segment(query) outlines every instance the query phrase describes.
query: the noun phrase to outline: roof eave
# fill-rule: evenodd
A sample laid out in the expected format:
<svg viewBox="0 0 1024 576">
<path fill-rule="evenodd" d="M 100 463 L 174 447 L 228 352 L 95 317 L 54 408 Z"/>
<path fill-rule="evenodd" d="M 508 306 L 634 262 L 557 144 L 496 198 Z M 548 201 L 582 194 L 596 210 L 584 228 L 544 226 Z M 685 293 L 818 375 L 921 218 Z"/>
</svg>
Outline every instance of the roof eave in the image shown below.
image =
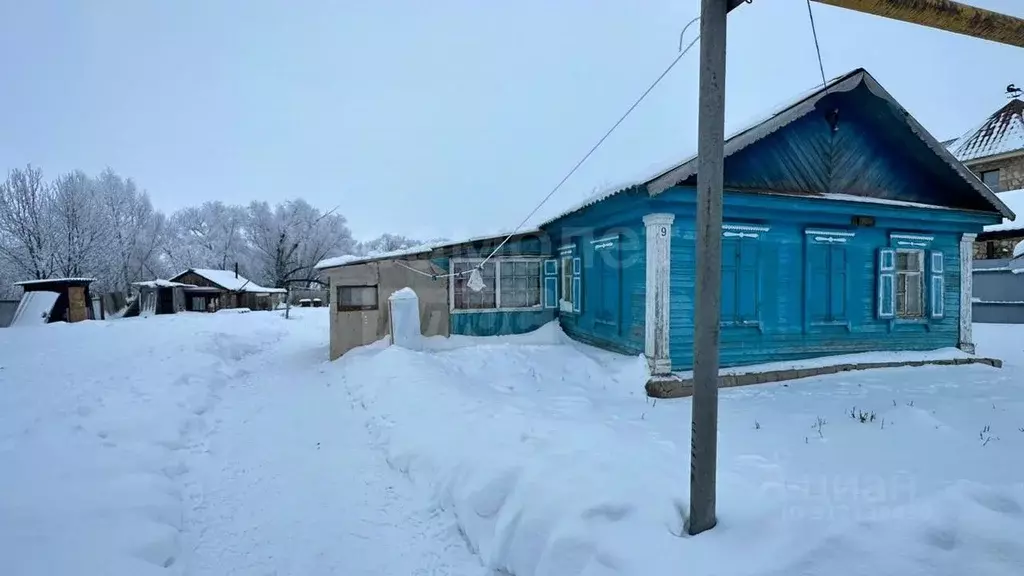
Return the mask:
<svg viewBox="0 0 1024 576">
<path fill-rule="evenodd" d="M 969 166 L 997 161 L 1024 156 L 1024 148 L 1017 150 L 990 155 L 967 159 L 968 160 L 961 160 L 964 165 Z"/>
<path fill-rule="evenodd" d="M 511 234 L 501 234 L 493 236 L 474 237 L 467 240 L 436 245 L 421 251 L 393 254 L 385 254 L 363 258 L 354 259 L 350 261 L 333 265 L 320 267 L 313 267 L 319 272 L 323 272 L 351 266 L 395 260 L 429 260 L 435 258 L 449 258 L 453 249 L 481 242 L 497 240 L 516 240 L 524 237 L 538 235 L 544 232 L 538 228 L 530 228 Z"/>
</svg>

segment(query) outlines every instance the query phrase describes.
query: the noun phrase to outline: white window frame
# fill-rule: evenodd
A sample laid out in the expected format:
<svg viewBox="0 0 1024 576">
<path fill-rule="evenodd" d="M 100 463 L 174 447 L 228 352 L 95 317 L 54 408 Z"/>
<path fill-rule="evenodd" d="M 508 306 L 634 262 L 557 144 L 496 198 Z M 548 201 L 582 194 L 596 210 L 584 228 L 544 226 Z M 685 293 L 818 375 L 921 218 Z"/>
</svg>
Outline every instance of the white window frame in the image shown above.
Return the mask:
<svg viewBox="0 0 1024 576">
<path fill-rule="evenodd" d="M 530 311 L 539 311 L 544 309 L 544 257 L 530 257 L 516 256 L 514 257 L 495 257 L 488 260 L 488 264 L 495 263 L 495 308 L 485 308 L 461 309 L 455 307 L 455 292 L 456 280 L 453 276 L 449 282 L 449 309 L 451 313 L 458 314 L 488 313 L 501 312 Z M 517 262 L 538 263 L 539 293 L 539 301 L 537 305 L 526 307 L 501 307 L 501 263 L 515 263 Z M 484 258 L 449 258 L 450 269 L 454 270 L 456 263 L 467 263 L 479 265 L 483 262 Z"/>
<path fill-rule="evenodd" d="M 917 248 L 900 248 L 895 250 L 893 266 L 894 284 L 893 315 L 896 320 L 909 321 L 920 321 L 925 320 L 929 317 L 926 280 L 927 272 L 926 267 L 926 250 Z M 917 285 L 920 290 L 920 300 L 921 314 L 912 316 L 906 314 L 906 292 L 904 296 L 903 314 L 900 312 L 899 289 L 899 278 L 901 276 L 917 276 Z M 898 266 L 898 257 L 900 253 L 916 255 L 918 259 L 918 270 L 914 272 L 901 271 Z"/>
<path fill-rule="evenodd" d="M 573 267 L 576 260 L 572 252 L 559 254 L 559 280 L 560 284 L 559 301 L 559 310 L 562 312 L 572 313 L 574 304 L 573 301 Z"/>
</svg>

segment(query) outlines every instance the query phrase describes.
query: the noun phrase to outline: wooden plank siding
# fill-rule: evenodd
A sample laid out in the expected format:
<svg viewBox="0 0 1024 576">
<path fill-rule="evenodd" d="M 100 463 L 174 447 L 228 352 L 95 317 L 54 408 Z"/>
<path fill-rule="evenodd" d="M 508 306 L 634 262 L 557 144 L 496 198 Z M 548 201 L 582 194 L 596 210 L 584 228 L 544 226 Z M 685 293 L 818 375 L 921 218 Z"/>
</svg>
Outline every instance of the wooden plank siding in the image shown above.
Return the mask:
<svg viewBox="0 0 1024 576">
<path fill-rule="evenodd" d="M 569 336 L 584 343 L 626 354 L 640 354 L 644 352 L 646 296 L 646 253 L 645 228 L 641 220 L 649 211 L 650 199 L 643 190 L 630 193 L 617 195 L 576 214 L 558 221 L 547 230 L 555 248 L 570 243 L 576 244 L 582 267 L 582 300 L 579 313 L 558 313 L 560 325 Z M 598 267 L 594 241 L 613 236 L 619 238 L 618 259 L 621 263 L 613 296 L 601 294 L 602 298 L 611 298 L 618 310 L 618 321 L 614 323 L 598 318 L 596 303 L 598 296 L 592 279 Z"/>
<path fill-rule="evenodd" d="M 975 232 L 994 218 L 989 214 L 878 203 L 750 193 L 732 190 L 724 198 L 724 222 L 767 226 L 759 241 L 757 326 L 722 325 L 721 365 L 728 366 L 877 350 L 923 350 L 957 346 L 960 299 L 959 239 L 964 232 Z M 547 226 L 553 247 L 575 242 L 583 263 L 581 313 L 556 312 L 563 331 L 576 340 L 620 353 L 643 353 L 647 262 L 642 216 L 652 213 L 670 213 L 676 216 L 672 231 L 670 313 L 670 354 L 674 370 L 692 368 L 693 320 L 695 273 L 695 188 L 680 185 L 652 198 L 641 191 L 617 195 Z M 892 232 L 927 234 L 935 238 L 927 250 L 943 252 L 944 317 L 919 321 L 882 320 L 877 318 L 878 249 L 889 246 Z M 853 232 L 845 246 L 845 325 L 816 325 L 809 320 L 809 303 L 814 297 L 807 284 L 807 228 Z M 619 234 L 623 241 L 624 256 L 619 293 L 621 324 L 612 328 L 597 321 L 591 281 L 595 256 L 590 241 L 610 234 Z M 875 226 L 854 227 L 851 223 L 854 216 L 872 217 Z M 927 306 L 931 286 L 926 273 L 924 298 Z"/>
<path fill-rule="evenodd" d="M 724 320 L 721 329 L 721 365 L 730 366 L 877 350 L 923 350 L 957 346 L 960 297 L 959 243 L 962 232 L 979 229 L 985 218 L 960 212 L 794 198 L 732 193 L 725 198 L 724 221 L 767 226 L 758 241 L 757 325 L 730 325 Z M 944 317 L 918 320 L 882 320 L 877 315 L 878 249 L 891 246 L 890 233 L 924 233 L 934 238 L 928 250 L 943 252 Z M 689 369 L 692 365 L 694 287 L 696 271 L 695 252 L 694 189 L 679 187 L 657 197 L 660 210 L 677 214 L 673 232 L 671 280 L 670 351 L 673 369 Z M 853 232 L 846 246 L 846 323 L 830 325 L 816 324 L 808 318 L 808 301 L 819 296 L 808 292 L 806 258 L 808 247 L 807 228 Z M 875 217 L 874 227 L 854 227 L 849 224 L 853 215 Z M 926 271 L 924 301 L 927 307 L 931 287 Z"/>
</svg>

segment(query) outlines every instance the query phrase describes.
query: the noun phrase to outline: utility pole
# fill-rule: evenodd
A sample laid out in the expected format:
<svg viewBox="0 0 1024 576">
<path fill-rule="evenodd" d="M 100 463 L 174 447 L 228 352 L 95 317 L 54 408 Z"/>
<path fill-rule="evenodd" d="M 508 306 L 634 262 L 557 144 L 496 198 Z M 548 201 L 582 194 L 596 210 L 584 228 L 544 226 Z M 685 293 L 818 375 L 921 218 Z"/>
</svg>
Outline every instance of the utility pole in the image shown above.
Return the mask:
<svg viewBox="0 0 1024 576">
<path fill-rule="evenodd" d="M 724 161 L 724 138 L 727 0 L 702 0 L 700 27 L 700 53 L 696 241 L 695 329 L 692 413 L 690 490 L 688 531 L 692 536 L 714 527 L 716 523 L 716 493 L 718 386 L 721 285 L 721 249 Z"/>
<path fill-rule="evenodd" d="M 702 0 L 700 34 L 700 58 L 696 235 L 696 255 L 697 277 L 695 301 L 694 368 L 692 409 L 690 499 L 687 532 L 694 536 L 716 525 L 716 490 L 719 342 L 720 326 L 722 203 L 724 176 L 724 121 L 727 13 L 746 0 Z M 949 0 L 812 0 L 820 3 L 849 9 L 1024 48 L 1024 20 Z"/>
</svg>

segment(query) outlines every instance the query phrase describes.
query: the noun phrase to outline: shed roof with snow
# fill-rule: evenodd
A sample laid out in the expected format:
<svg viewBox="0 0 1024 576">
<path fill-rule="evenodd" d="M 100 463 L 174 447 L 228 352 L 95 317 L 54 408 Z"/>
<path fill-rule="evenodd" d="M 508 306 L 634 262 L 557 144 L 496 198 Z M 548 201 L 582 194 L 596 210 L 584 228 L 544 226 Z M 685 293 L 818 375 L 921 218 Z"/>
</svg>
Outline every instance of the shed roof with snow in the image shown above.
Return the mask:
<svg viewBox="0 0 1024 576">
<path fill-rule="evenodd" d="M 67 278 L 58 278 L 38 279 L 15 282 L 13 285 L 23 287 L 26 291 L 43 290 L 59 290 L 71 286 L 86 287 L 96 280 L 95 278 L 79 277 L 71 277 Z"/>
<path fill-rule="evenodd" d="M 159 279 L 154 280 L 135 282 L 131 285 L 142 288 L 174 288 L 179 287 L 184 288 L 188 287 L 193 289 L 195 286 L 191 284 L 182 283 Z"/>
<path fill-rule="evenodd" d="M 398 250 L 385 252 L 379 252 L 361 256 L 351 255 L 344 255 L 325 259 L 316 264 L 315 269 L 322 270 L 377 261 L 414 257 L 421 258 L 427 258 L 447 255 L 458 248 L 478 244 L 496 244 L 506 239 L 513 241 L 526 237 L 541 234 L 537 228 L 530 227 L 515 231 L 500 231 L 494 234 L 471 237 L 455 241 L 448 240 L 424 244 Z"/>
<path fill-rule="evenodd" d="M 197 275 L 228 292 L 242 292 L 263 294 L 280 293 L 285 293 L 286 289 L 264 287 L 255 283 L 235 272 L 228 270 L 205 269 L 199 268 L 191 268 L 171 277 L 170 282 L 176 282 L 191 273 Z"/>
</svg>

